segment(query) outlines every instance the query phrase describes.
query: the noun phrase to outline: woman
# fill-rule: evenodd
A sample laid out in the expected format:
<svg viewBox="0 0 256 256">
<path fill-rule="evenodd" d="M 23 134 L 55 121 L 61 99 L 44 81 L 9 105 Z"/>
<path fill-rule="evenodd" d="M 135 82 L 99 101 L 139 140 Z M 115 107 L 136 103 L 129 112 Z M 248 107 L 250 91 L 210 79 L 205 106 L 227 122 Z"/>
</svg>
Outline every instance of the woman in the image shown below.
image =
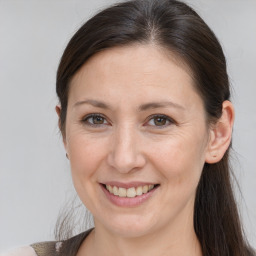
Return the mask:
<svg viewBox="0 0 256 256">
<path fill-rule="evenodd" d="M 234 110 L 231 102 L 225 58 L 218 40 L 201 18 L 189 7 L 183 3 L 171 0 L 136 0 L 118 4 L 99 13 L 83 25 L 72 38 L 64 52 L 59 67 L 57 77 L 57 94 L 61 103 L 56 108 L 64 144 L 70 164 L 74 185 L 81 200 L 94 216 L 95 228 L 65 241 L 35 244 L 30 247 L 22 249 L 17 255 L 187 255 L 195 256 L 204 255 L 254 255 L 244 238 L 231 185 L 228 158 L 234 118 Z"/>
</svg>

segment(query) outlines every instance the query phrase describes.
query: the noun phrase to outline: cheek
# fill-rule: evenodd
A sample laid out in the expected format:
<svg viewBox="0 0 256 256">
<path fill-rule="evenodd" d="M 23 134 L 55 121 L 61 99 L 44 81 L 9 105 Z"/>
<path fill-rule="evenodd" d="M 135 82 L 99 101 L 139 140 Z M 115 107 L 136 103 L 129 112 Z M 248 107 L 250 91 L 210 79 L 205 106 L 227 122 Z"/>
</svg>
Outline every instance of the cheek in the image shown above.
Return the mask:
<svg viewBox="0 0 256 256">
<path fill-rule="evenodd" d="M 155 166 L 169 182 L 173 185 L 179 185 L 183 183 L 197 183 L 200 177 L 201 173 L 204 163 L 204 142 L 200 137 L 196 138 L 192 136 L 177 136 L 163 142 L 154 148 L 155 150 L 151 154 L 155 159 L 151 161 L 155 164 Z M 203 145 L 200 148 L 199 145 Z"/>
<path fill-rule="evenodd" d="M 104 140 L 98 140 L 94 138 L 90 138 L 90 136 L 86 136 L 82 134 L 74 134 L 69 139 L 67 145 L 67 149 L 69 153 L 70 162 L 72 174 L 74 178 L 78 178 L 82 183 L 82 180 L 86 180 L 89 176 L 93 176 L 93 175 L 104 158 L 105 154 L 106 154 L 105 149 L 107 148 L 104 144 Z"/>
<path fill-rule="evenodd" d="M 108 148 L 104 145 L 104 140 L 95 140 L 95 138 L 89 138 L 91 137 L 86 135 L 77 133 L 72 135 L 69 139 L 67 144 L 67 148 L 69 153 L 70 164 L 73 183 L 79 197 L 86 207 L 91 210 L 98 206 L 95 204 L 97 197 L 98 193 L 97 189 L 98 185 L 96 187 L 97 181 L 97 171 L 104 160 L 105 154 L 104 149 Z"/>
</svg>

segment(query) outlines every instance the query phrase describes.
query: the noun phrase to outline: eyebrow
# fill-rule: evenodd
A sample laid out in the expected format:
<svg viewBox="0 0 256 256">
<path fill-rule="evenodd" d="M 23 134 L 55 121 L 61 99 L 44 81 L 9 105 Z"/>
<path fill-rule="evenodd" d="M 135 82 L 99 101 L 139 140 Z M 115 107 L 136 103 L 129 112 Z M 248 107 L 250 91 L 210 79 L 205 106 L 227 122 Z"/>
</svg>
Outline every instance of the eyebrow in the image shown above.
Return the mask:
<svg viewBox="0 0 256 256">
<path fill-rule="evenodd" d="M 169 101 L 167 102 L 157 102 L 147 103 L 140 106 L 139 109 L 140 111 L 144 111 L 150 109 L 162 108 L 167 107 L 172 107 L 177 108 L 183 110 L 184 110 L 186 109 L 182 106 L 176 103 Z"/>
<path fill-rule="evenodd" d="M 171 107 L 183 110 L 185 110 L 186 109 L 182 106 L 176 103 L 169 101 L 165 101 L 167 102 L 152 102 L 144 104 L 140 106 L 139 107 L 139 111 L 145 111 L 151 109 L 162 108 L 167 107 Z M 84 104 L 88 104 L 98 108 L 107 109 L 111 109 L 110 105 L 107 104 L 101 101 L 89 99 L 88 100 L 84 100 L 76 102 L 73 106 L 74 107 L 76 107 Z"/>
<path fill-rule="evenodd" d="M 96 107 L 106 109 L 111 109 L 111 107 L 107 104 L 103 102 L 95 100 L 89 99 L 88 100 L 84 100 L 76 102 L 73 106 L 73 108 L 84 104 L 88 104 L 93 106 Z"/>
</svg>

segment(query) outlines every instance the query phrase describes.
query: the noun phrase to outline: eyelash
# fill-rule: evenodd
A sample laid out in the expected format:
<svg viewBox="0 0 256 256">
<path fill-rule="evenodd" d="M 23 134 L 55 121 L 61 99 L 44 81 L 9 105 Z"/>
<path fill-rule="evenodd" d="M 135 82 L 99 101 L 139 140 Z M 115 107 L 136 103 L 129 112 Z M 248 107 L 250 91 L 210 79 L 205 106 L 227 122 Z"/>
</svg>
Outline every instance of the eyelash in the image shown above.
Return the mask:
<svg viewBox="0 0 256 256">
<path fill-rule="evenodd" d="M 94 127 L 98 127 L 103 125 L 105 124 L 94 124 L 87 121 L 91 118 L 98 117 L 105 119 L 103 120 L 107 120 L 106 119 L 102 114 L 94 113 L 95 114 L 90 114 L 86 116 L 81 120 L 83 124 L 84 123 L 86 125 L 88 125 Z"/>
<path fill-rule="evenodd" d="M 173 124 L 176 124 L 176 122 L 171 118 L 165 115 L 161 114 L 155 114 L 149 117 L 147 122 L 145 123 L 149 123 L 150 121 L 155 119 L 156 118 L 161 118 L 167 120 L 165 121 L 169 123 L 170 124 L 166 124 L 159 126 L 155 125 L 151 125 L 158 128 L 156 129 L 162 129 Z"/>
<path fill-rule="evenodd" d="M 152 120 L 156 118 L 160 118 L 165 119 L 168 124 L 160 125 L 161 126 L 154 125 L 150 125 L 150 126 L 154 127 L 153 126 L 157 128 L 157 129 L 161 129 L 171 125 L 172 124 L 176 124 L 176 122 L 171 118 L 165 115 L 161 114 L 154 114 L 148 118 L 146 123 L 148 123 Z M 101 124 L 95 124 L 91 123 L 88 121 L 90 118 L 99 117 L 104 119 L 105 122 L 106 118 L 105 119 L 104 115 L 97 113 L 92 113 L 94 114 L 90 114 L 84 117 L 81 121 L 83 124 L 88 125 L 94 127 L 102 127 L 100 126 L 105 125 L 105 123 Z"/>
</svg>

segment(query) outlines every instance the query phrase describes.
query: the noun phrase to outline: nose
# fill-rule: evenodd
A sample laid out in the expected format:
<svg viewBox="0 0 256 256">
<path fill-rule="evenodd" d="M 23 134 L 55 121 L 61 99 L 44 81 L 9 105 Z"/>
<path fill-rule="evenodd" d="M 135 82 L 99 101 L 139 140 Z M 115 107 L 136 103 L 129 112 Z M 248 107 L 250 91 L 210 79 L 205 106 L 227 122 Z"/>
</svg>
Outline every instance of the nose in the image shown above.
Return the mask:
<svg viewBox="0 0 256 256">
<path fill-rule="evenodd" d="M 107 160 L 109 165 L 121 173 L 128 173 L 137 170 L 141 168 L 146 164 L 146 160 L 141 149 L 142 148 L 141 141 L 139 141 L 139 134 L 131 127 L 121 127 L 116 130 L 113 135 L 112 139 L 108 156 Z"/>
</svg>

